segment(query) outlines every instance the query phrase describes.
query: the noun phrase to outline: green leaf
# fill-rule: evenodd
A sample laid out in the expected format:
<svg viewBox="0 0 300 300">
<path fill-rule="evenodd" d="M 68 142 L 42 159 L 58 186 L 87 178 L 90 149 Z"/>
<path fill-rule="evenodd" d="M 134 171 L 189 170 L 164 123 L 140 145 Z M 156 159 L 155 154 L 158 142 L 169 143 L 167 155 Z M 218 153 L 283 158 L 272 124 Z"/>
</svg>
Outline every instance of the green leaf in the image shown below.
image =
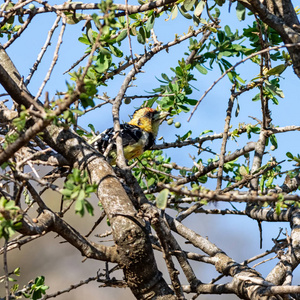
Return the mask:
<svg viewBox="0 0 300 300">
<path fill-rule="evenodd" d="M 182 142 L 183 141 L 190 137 L 192 133 L 192 132 L 190 129 L 186 134 L 181 137 Z"/>
<path fill-rule="evenodd" d="M 72 170 L 73 177 L 75 181 L 76 182 L 78 182 L 79 181 L 81 177 L 81 173 L 79 169 L 75 168 Z"/>
<path fill-rule="evenodd" d="M 238 102 L 237 103 L 237 107 L 235 113 L 235 117 L 238 117 L 240 110 L 240 106 Z"/>
<path fill-rule="evenodd" d="M 284 64 L 279 64 L 281 65 L 276 66 L 273 68 L 272 68 L 266 72 L 266 75 L 270 76 L 273 75 L 279 76 L 280 75 L 284 72 L 287 66 Z"/>
<path fill-rule="evenodd" d="M 186 106 L 184 105 L 178 105 L 178 106 L 182 111 L 187 113 L 188 112 L 191 110 Z"/>
<path fill-rule="evenodd" d="M 248 171 L 246 167 L 242 165 L 241 167 L 240 165 L 239 171 L 242 176 L 244 176 L 248 175 Z"/>
<path fill-rule="evenodd" d="M 123 30 L 122 30 L 118 36 L 117 35 L 116 42 L 120 42 L 126 38 L 127 36 L 127 30 L 125 29 Z"/>
<path fill-rule="evenodd" d="M 20 267 L 17 267 L 13 272 L 16 276 L 20 276 Z"/>
<path fill-rule="evenodd" d="M 293 159 L 294 157 L 291 152 L 287 152 L 286 155 L 288 158 Z"/>
<path fill-rule="evenodd" d="M 252 99 L 252 101 L 254 101 L 255 102 L 260 100 L 260 93 L 256 94 Z"/>
<path fill-rule="evenodd" d="M 276 204 L 276 206 L 275 211 L 278 216 L 281 212 L 282 202 L 280 201 L 279 200 Z"/>
<path fill-rule="evenodd" d="M 171 19 L 173 20 L 177 17 L 178 13 L 178 6 L 176 5 L 172 8 L 171 12 L 172 16 Z"/>
<path fill-rule="evenodd" d="M 208 133 L 212 133 L 214 131 L 212 130 L 206 130 L 202 132 L 199 136 L 199 137 L 203 135 Z"/>
<path fill-rule="evenodd" d="M 45 278 L 44 276 L 40 276 L 36 278 L 35 281 L 35 285 L 39 286 L 44 284 Z"/>
<path fill-rule="evenodd" d="M 86 190 L 81 189 L 78 194 L 77 201 L 81 201 L 85 199 L 86 196 L 85 191 Z"/>
<path fill-rule="evenodd" d="M 271 143 L 275 148 L 276 150 L 278 148 L 277 139 L 275 135 L 273 133 L 270 137 L 270 141 Z"/>
<path fill-rule="evenodd" d="M 94 209 L 92 205 L 86 200 L 84 201 L 85 207 L 88 213 L 92 216 L 95 215 L 93 213 Z"/>
<path fill-rule="evenodd" d="M 84 214 L 84 201 L 76 201 L 75 206 L 75 212 L 81 215 L 82 217 Z"/>
<path fill-rule="evenodd" d="M 165 73 L 162 73 L 161 76 L 165 81 L 166 79 L 166 83 L 167 82 L 171 81 Z"/>
<path fill-rule="evenodd" d="M 196 64 L 195 67 L 201 74 L 205 75 L 209 72 L 208 71 L 206 68 L 199 64 Z"/>
<path fill-rule="evenodd" d="M 105 51 L 101 51 L 97 57 L 98 59 L 95 64 L 95 71 L 99 72 L 97 73 L 102 73 L 106 71 L 110 66 L 112 62 L 112 58 L 109 52 L 107 50 L 108 54 L 104 54 L 103 52 Z"/>
<path fill-rule="evenodd" d="M 113 55 L 115 55 L 115 56 L 120 58 L 121 57 L 123 56 L 123 52 L 121 50 L 114 46 L 110 44 L 109 43 L 109 47 Z"/>
<path fill-rule="evenodd" d="M 197 0 L 186 0 L 183 2 L 183 6 L 182 6 L 183 8 L 186 12 L 191 10 L 193 7 L 196 1 Z"/>
<path fill-rule="evenodd" d="M 215 0 L 215 3 L 220 6 L 221 6 L 227 1 L 225 0 Z"/>
<path fill-rule="evenodd" d="M 139 30 L 139 32 L 137 36 L 137 39 L 139 43 L 144 44 L 146 43 L 146 33 L 144 28 L 142 27 L 140 27 Z"/>
<path fill-rule="evenodd" d="M 193 20 L 194 26 L 198 27 L 200 23 L 201 22 L 199 17 L 197 17 L 194 13 L 193 18 Z"/>
<path fill-rule="evenodd" d="M 260 186 L 260 191 L 263 192 L 265 179 L 266 179 L 264 175 L 263 175 L 261 179 L 259 184 Z"/>
<path fill-rule="evenodd" d="M 60 193 L 65 196 L 70 197 L 72 193 L 72 190 L 66 189 L 62 189 L 61 188 Z"/>
<path fill-rule="evenodd" d="M 227 24 L 224 28 L 225 32 L 229 38 L 230 37 L 233 36 L 233 33 L 232 33 L 230 28 Z"/>
<path fill-rule="evenodd" d="M 154 26 L 155 19 L 155 15 L 153 13 L 148 19 L 145 26 L 147 31 L 150 31 Z"/>
<path fill-rule="evenodd" d="M 153 177 L 151 177 L 148 181 L 147 179 L 147 184 L 149 187 L 155 183 L 156 179 Z"/>
<path fill-rule="evenodd" d="M 108 38 L 110 34 L 110 27 L 107 25 L 106 25 L 102 27 L 102 33 L 101 38 L 106 37 L 104 38 Z"/>
<path fill-rule="evenodd" d="M 184 99 L 184 103 L 188 104 L 193 106 L 197 104 L 198 100 L 194 99 Z"/>
<path fill-rule="evenodd" d="M 88 127 L 94 132 L 95 132 L 95 128 L 93 124 L 88 124 Z"/>
<path fill-rule="evenodd" d="M 239 21 L 245 20 L 245 8 L 239 1 L 237 4 L 236 10 L 236 14 Z"/>
<path fill-rule="evenodd" d="M 194 13 L 195 16 L 200 17 L 200 16 L 202 13 L 205 6 L 205 1 L 201 0 L 196 7 Z"/>
<path fill-rule="evenodd" d="M 14 278 L 8 277 L 8 280 L 11 282 L 16 282 L 16 280 Z"/>
<path fill-rule="evenodd" d="M 219 8 L 215 7 L 215 12 L 212 16 L 217 19 L 218 18 L 219 18 L 221 12 L 220 12 Z"/>
<path fill-rule="evenodd" d="M 94 23 L 98 30 L 101 30 L 101 26 L 102 27 L 100 23 L 99 17 L 95 12 L 93 15 L 92 13 L 92 18 L 94 22 Z"/>
<path fill-rule="evenodd" d="M 216 28 L 208 26 L 208 28 L 211 32 L 216 33 L 217 33 L 218 30 Z"/>
<path fill-rule="evenodd" d="M 79 190 L 74 190 L 76 191 L 72 191 L 72 193 L 70 197 L 70 199 L 76 199 L 77 198 L 79 194 Z"/>
<path fill-rule="evenodd" d="M 73 25 L 71 24 L 76 24 L 80 21 L 84 19 L 83 14 L 76 14 L 68 12 L 63 13 L 66 15 L 66 21 L 67 23 Z"/>
<path fill-rule="evenodd" d="M 167 206 L 168 199 L 169 189 L 163 189 L 158 195 L 156 198 L 156 205 L 159 209 L 164 210 Z"/>
<path fill-rule="evenodd" d="M 88 195 L 90 195 L 90 193 L 93 193 L 97 191 L 97 185 L 88 185 L 85 189 L 85 193 Z"/>
<path fill-rule="evenodd" d="M 180 12 L 184 17 L 188 19 L 192 19 L 192 16 L 188 13 L 183 10 L 182 7 L 178 6 L 178 8 Z"/>
<path fill-rule="evenodd" d="M 282 98 L 284 98 L 284 95 L 282 90 L 275 84 L 274 85 L 274 80 L 273 80 L 270 82 L 266 80 L 264 81 L 265 83 L 265 87 L 267 90 L 267 91 L 276 96 L 276 95 Z"/>
<path fill-rule="evenodd" d="M 269 188 L 273 187 L 272 186 L 273 180 L 274 180 L 274 176 L 270 176 L 267 181 L 266 183 L 266 187 Z"/>
</svg>

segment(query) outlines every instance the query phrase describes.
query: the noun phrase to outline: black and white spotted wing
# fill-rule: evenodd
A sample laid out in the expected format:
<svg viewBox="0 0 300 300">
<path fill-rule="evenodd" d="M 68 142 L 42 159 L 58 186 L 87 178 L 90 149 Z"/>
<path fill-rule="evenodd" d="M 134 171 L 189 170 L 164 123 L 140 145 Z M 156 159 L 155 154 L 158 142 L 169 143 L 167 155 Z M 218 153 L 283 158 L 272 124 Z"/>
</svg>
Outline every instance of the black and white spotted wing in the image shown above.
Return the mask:
<svg viewBox="0 0 300 300">
<path fill-rule="evenodd" d="M 142 140 L 144 141 L 140 144 L 144 144 L 144 150 L 149 149 L 154 143 L 154 138 L 152 134 L 144 131 L 137 126 L 128 124 L 121 124 L 121 131 L 123 143 L 123 147 L 134 145 L 138 143 Z M 96 144 L 99 152 L 104 153 L 108 146 L 112 144 L 111 150 L 116 150 L 115 140 L 116 136 L 113 128 L 109 128 L 100 134 L 98 142 Z"/>
</svg>

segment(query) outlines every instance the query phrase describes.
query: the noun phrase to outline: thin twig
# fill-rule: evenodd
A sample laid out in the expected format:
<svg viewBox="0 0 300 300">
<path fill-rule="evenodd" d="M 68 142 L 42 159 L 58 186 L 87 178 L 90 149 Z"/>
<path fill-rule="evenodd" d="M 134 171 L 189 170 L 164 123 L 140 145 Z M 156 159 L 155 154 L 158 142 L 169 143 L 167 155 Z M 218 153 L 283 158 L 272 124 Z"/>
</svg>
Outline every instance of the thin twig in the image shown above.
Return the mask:
<svg viewBox="0 0 300 300">
<path fill-rule="evenodd" d="M 40 96 L 46 84 L 50 78 L 51 75 L 55 65 L 56 65 L 58 58 L 58 53 L 60 49 L 60 47 L 63 41 L 63 35 L 65 31 L 66 25 L 66 18 L 62 18 L 62 25 L 60 33 L 58 39 L 56 47 L 54 53 L 52 61 L 49 69 L 44 80 L 37 93 L 35 97 L 35 100 L 37 100 Z"/>
<path fill-rule="evenodd" d="M 241 60 L 231 67 L 229 68 L 215 81 L 213 83 L 204 93 L 198 101 L 190 115 L 187 121 L 189 122 L 201 102 L 205 97 L 214 87 L 220 80 L 224 78 L 226 74 L 227 74 L 233 70 L 238 66 L 248 60 L 256 56 L 269 51 L 281 49 L 279 48 L 286 48 L 290 47 L 299 46 L 300 44 L 300 43 L 294 43 L 292 44 L 287 44 L 279 46 L 276 46 L 261 50 L 252 54 Z"/>
<path fill-rule="evenodd" d="M 55 30 L 58 26 L 58 24 L 61 18 L 62 17 L 58 16 L 57 17 L 53 25 L 49 31 L 47 37 L 47 38 L 35 62 L 30 70 L 30 72 L 27 77 L 24 83 L 26 87 L 28 85 L 31 79 L 42 59 L 47 49 L 51 44 L 51 39 L 53 35 Z"/>
<path fill-rule="evenodd" d="M 196 210 L 200 208 L 199 207 L 203 205 L 199 202 L 196 203 L 187 209 L 176 218 L 176 220 L 180 222 L 196 211 Z"/>
<path fill-rule="evenodd" d="M 217 176 L 217 185 L 216 190 L 220 190 L 222 186 L 223 169 L 225 161 L 226 146 L 228 138 L 228 133 L 229 131 L 231 118 L 234 101 L 234 99 L 235 99 L 233 95 L 235 88 L 235 84 L 234 84 L 231 90 L 231 95 L 228 102 L 228 107 L 226 113 L 225 124 L 224 126 L 223 137 L 220 154 L 219 157 L 219 166 Z"/>
<path fill-rule="evenodd" d="M 127 36 L 129 44 L 129 48 L 131 57 L 133 64 L 134 68 L 135 68 L 133 52 L 132 47 L 131 39 L 130 34 L 129 23 L 130 23 L 128 11 L 128 0 L 125 0 L 125 5 L 126 23 Z M 135 70 L 136 74 L 138 72 L 136 68 Z"/>
<path fill-rule="evenodd" d="M 4 246 L 3 260 L 4 266 L 5 280 L 5 290 L 6 300 L 9 300 L 10 293 L 9 288 L 9 276 L 7 260 L 7 245 L 8 241 L 9 240 L 5 239 Z"/>
<path fill-rule="evenodd" d="M 69 69 L 64 72 L 63 71 L 63 75 L 67 73 L 73 69 L 74 68 L 80 63 L 87 57 L 91 54 L 89 53 L 90 52 L 86 53 L 73 64 L 72 65 Z"/>
<path fill-rule="evenodd" d="M 254 269 L 258 266 L 262 264 L 277 258 L 278 257 L 276 254 L 276 256 L 269 258 L 258 263 L 252 266 L 253 270 Z"/>
<path fill-rule="evenodd" d="M 49 298 L 54 298 L 65 293 L 69 293 L 70 291 L 74 290 L 79 287 L 89 283 L 89 282 L 98 280 L 98 275 L 96 275 L 96 276 L 88 278 L 88 279 L 80 281 L 79 283 L 75 284 L 73 284 L 69 287 L 65 289 L 52 294 L 45 295 L 42 299 L 42 300 L 51 299 Z"/>
<path fill-rule="evenodd" d="M 236 187 L 240 187 L 243 186 L 248 183 L 255 178 L 258 178 L 259 176 L 272 169 L 283 162 L 285 161 L 282 161 L 278 163 L 275 161 L 271 161 L 273 162 L 267 163 L 266 167 L 261 169 L 261 170 L 249 175 L 245 175 L 243 179 L 223 189 L 221 192 L 224 193 L 228 192 L 236 188 Z"/>
<path fill-rule="evenodd" d="M 11 1 L 12 0 L 6 0 L 4 4 L 2 5 L 1 5 L 0 9 L 0 13 L 4 12 L 7 6 Z"/>
<path fill-rule="evenodd" d="M 43 235 L 47 233 L 43 232 L 44 233 L 36 235 L 25 237 L 24 239 L 24 236 L 19 237 L 16 239 L 9 241 L 7 247 L 7 251 L 10 251 L 16 249 L 20 249 L 22 245 L 24 245 L 38 238 L 43 236 Z M 5 250 L 4 245 L 1 249 L 0 247 L 0 255 L 4 253 Z"/>
<path fill-rule="evenodd" d="M 86 238 L 90 236 L 90 235 L 102 221 L 105 218 L 106 214 L 104 210 L 102 210 L 101 214 L 95 223 L 92 228 L 85 236 Z"/>
<path fill-rule="evenodd" d="M 30 14 L 27 19 L 22 25 L 16 33 L 3 45 L 4 50 L 5 49 L 9 47 L 25 30 L 26 29 L 33 18 L 34 15 L 32 14 Z"/>
</svg>

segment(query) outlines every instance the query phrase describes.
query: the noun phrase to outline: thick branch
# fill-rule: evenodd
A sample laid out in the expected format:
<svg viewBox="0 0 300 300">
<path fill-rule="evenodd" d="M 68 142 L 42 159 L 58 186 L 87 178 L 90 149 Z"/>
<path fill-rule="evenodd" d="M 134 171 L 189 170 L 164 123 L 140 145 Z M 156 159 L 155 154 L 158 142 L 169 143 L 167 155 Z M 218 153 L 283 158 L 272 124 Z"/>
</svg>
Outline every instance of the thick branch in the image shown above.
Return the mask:
<svg viewBox="0 0 300 300">
<path fill-rule="evenodd" d="M 200 249 L 206 253 L 210 256 L 215 259 L 215 267 L 217 271 L 227 276 L 233 276 L 233 281 L 230 287 L 229 291 L 234 291 L 234 293 L 243 299 L 261 299 L 268 300 L 277 298 L 271 297 L 267 297 L 261 296 L 264 294 L 266 287 L 263 287 L 259 284 L 250 284 L 242 278 L 244 277 L 251 278 L 257 281 L 265 281 L 258 272 L 252 269 L 245 265 L 240 264 L 236 262 L 228 256 L 219 248 L 208 240 L 208 239 L 201 236 L 190 229 L 186 227 L 172 218 L 170 216 L 166 215 L 167 220 L 171 229 L 186 239 L 190 242 L 196 247 Z"/>
<path fill-rule="evenodd" d="M 133 205 L 111 167 L 99 153 L 78 136 L 69 130 L 52 125 L 48 125 L 43 132 L 43 140 L 51 147 L 66 158 L 70 164 L 82 169 L 86 169 L 89 173 L 90 181 L 98 184 L 98 188 L 97 195 L 110 221 L 113 232 L 114 239 L 117 246 L 118 258 L 119 264 L 124 270 L 126 280 L 129 286 L 136 297 L 140 299 L 146 298 L 154 294 L 158 296 L 168 295 L 170 300 L 173 293 L 163 279 L 161 273 L 158 271 L 150 241 L 143 219 L 136 216 L 136 211 Z M 0 76 L 0 82 L 3 86 L 11 95 L 18 104 L 23 104 L 27 107 L 29 105 L 25 97 L 22 96 L 22 91 L 18 85 L 19 75 L 15 67 L 13 73 L 13 79 L 6 70 L 11 70 L 12 63 L 6 53 L 1 53 L 7 57 L 6 61 L 0 61 L 0 71 L 4 71 L 5 78 Z M 63 221 L 60 218 L 54 219 L 53 231 L 60 230 Z M 60 231 L 61 236 L 65 235 L 64 231 Z M 70 243 L 77 242 L 71 238 Z M 66 106 L 63 102 L 61 107 Z M 27 97 L 34 98 L 28 94 Z"/>
<path fill-rule="evenodd" d="M 35 14 L 45 13 L 48 12 L 67 11 L 67 12 L 71 11 L 94 10 L 99 10 L 99 3 L 71 3 L 67 2 L 60 5 L 45 5 L 42 7 L 36 9 Z M 176 0 L 159 0 L 154 2 L 150 2 L 142 5 L 128 5 L 127 8 L 125 4 L 114 4 L 115 11 L 123 11 L 116 14 L 117 17 L 126 15 L 125 14 L 126 9 L 128 9 L 128 14 L 133 14 L 150 10 L 163 6 L 165 6 L 176 2 Z M 2 17 L 13 12 L 14 12 L 14 8 L 13 8 L 5 12 L 0 13 L 0 17 Z M 26 9 L 23 14 L 32 14 L 32 11 L 30 9 Z"/>
</svg>

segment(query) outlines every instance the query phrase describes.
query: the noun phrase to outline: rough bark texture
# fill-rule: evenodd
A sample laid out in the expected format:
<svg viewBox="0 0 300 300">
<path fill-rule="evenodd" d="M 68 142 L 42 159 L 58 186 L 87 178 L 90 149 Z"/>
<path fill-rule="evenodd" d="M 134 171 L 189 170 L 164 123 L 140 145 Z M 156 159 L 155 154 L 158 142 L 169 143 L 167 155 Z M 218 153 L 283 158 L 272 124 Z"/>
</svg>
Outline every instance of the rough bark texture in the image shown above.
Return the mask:
<svg viewBox="0 0 300 300">
<path fill-rule="evenodd" d="M 173 292 L 168 286 L 157 267 L 148 233 L 146 229 L 144 220 L 136 216 L 136 211 L 133 205 L 115 174 L 111 166 L 96 151 L 77 135 L 66 129 L 52 125 L 50 125 L 43 131 L 43 140 L 51 147 L 66 158 L 69 163 L 81 169 L 86 169 L 90 175 L 90 181 L 98 183 L 98 197 L 110 221 L 117 250 L 118 256 L 117 261 L 124 271 L 125 278 L 128 285 L 137 299 L 153 299 L 157 297 L 172 299 Z M 25 105 L 28 109 L 31 104 L 26 97 L 22 96 L 22 92 L 26 92 L 20 86 L 17 81 L 21 78 L 3 48 L 0 56 L 5 58 L 1 61 L 0 69 L 1 73 L 0 80 L 1 85 L 11 94 L 16 103 Z M 33 98 L 26 91 L 27 97 Z"/>
<path fill-rule="evenodd" d="M 112 167 L 89 146 L 78 138 L 79 137 L 68 130 L 60 129 L 54 126 L 49 126 L 44 132 L 44 140 L 54 149 L 65 156 L 73 164 L 82 169 L 87 169 L 90 175 L 91 182 L 98 182 L 98 197 L 110 221 L 113 232 L 114 239 L 117 246 L 118 257 L 118 261 L 124 272 L 127 284 L 138 299 L 147 299 L 151 295 L 159 296 L 173 294 L 162 277 L 157 268 L 144 220 L 136 216 L 136 211 L 120 182 L 113 171 Z"/>
<path fill-rule="evenodd" d="M 114 242 L 112 247 L 92 242 L 63 220 L 64 212 L 56 213 L 49 209 L 27 179 L 21 176 L 26 174 L 20 171 L 18 176 L 12 170 L 12 183 L 18 181 L 12 194 L 6 193 L 9 199 L 19 199 L 16 194 L 21 194 L 24 184 L 39 208 L 39 215 L 32 222 L 22 219 L 23 226 L 20 232 L 27 236 L 46 234 L 50 231 L 56 232 L 85 257 L 100 261 L 116 263 L 124 270 L 125 283 L 121 279 L 123 286 L 128 286 L 137 299 L 184 299 L 185 293 L 212 294 L 234 294 L 242 299 L 257 300 L 268 300 L 283 299 L 297 290 L 298 286 L 292 286 L 291 273 L 300 263 L 300 210 L 295 206 L 285 207 L 278 213 L 273 204 L 278 202 L 280 192 L 281 201 L 299 201 L 300 196 L 290 193 L 298 189 L 300 180 L 298 175 L 272 193 L 259 194 L 259 177 L 279 164 L 269 164 L 265 169 L 261 167 L 266 154 L 266 140 L 273 134 L 280 132 L 280 128 L 270 128 L 269 105 L 262 109 L 263 120 L 258 141 L 251 141 L 239 150 L 226 154 L 226 143 L 230 135 L 229 128 L 233 102 L 237 95 L 233 96 L 228 105 L 226 126 L 219 138 L 223 138 L 220 160 L 213 160 L 206 165 L 195 163 L 196 171 L 189 170 L 181 176 L 177 176 L 153 169 L 156 174 L 163 175 L 154 188 L 153 195 L 165 188 L 168 193 L 168 204 L 176 206 L 179 217 L 175 219 L 149 202 L 125 162 L 121 135 L 116 135 L 118 158 L 115 171 L 98 152 L 83 139 L 67 127 L 53 125 L 52 121 L 80 99 L 80 95 L 85 91 L 84 80 L 79 76 L 74 90 L 57 101 L 53 110 L 47 110 L 34 98 L 23 84 L 20 75 L 4 49 L 0 44 L 0 82 L 17 106 L 24 105 L 30 113 L 28 118 L 18 137 L 7 144 L 5 149 L 0 149 L 0 165 L 12 158 L 18 162 L 17 155 L 30 156 L 34 147 L 38 148 L 35 159 L 47 160 L 49 156 L 43 157 L 45 148 L 50 153 L 55 166 L 68 165 L 88 172 L 90 183 L 97 183 L 97 196 L 110 223 Z M 248 265 L 251 260 L 241 263 L 237 262 L 211 241 L 183 225 L 182 221 L 190 214 L 203 208 L 201 200 L 210 201 L 244 202 L 249 204 L 244 211 L 230 211 L 258 221 L 275 222 L 279 221 L 290 222 L 291 234 L 282 241 L 275 239 L 272 251 L 278 254 L 279 263 L 272 269 L 266 278 Z M 251 0 L 239 0 L 242 4 L 252 11 L 256 16 L 279 33 L 290 54 L 295 73 L 300 77 L 300 45 L 292 45 L 300 42 L 300 25 L 291 0 Z M 188 38 L 195 37 L 203 31 L 203 38 L 192 52 L 185 64 L 193 64 L 199 45 L 203 44 L 213 31 L 206 28 L 219 28 L 218 21 L 211 18 L 212 24 L 193 31 L 164 45 L 157 41 L 154 30 L 151 34 L 155 44 L 144 48 L 145 53 L 126 63 L 124 70 L 133 63 L 135 64 L 126 76 L 116 97 L 111 100 L 115 132 L 120 132 L 119 110 L 128 88 L 141 69 L 154 55 Z M 251 171 L 243 175 L 243 179 L 239 181 L 235 177 L 227 178 L 232 180 L 234 192 L 229 189 L 221 190 L 225 163 L 233 161 L 255 150 Z M 199 280 L 190 263 L 191 259 L 210 264 L 223 276 L 227 276 L 233 280 L 225 284 L 215 284 L 214 279 L 208 285 Z M 176 8 L 173 0 L 158 0 L 139 6 L 119 5 L 115 7 L 118 17 L 165 6 L 160 9 Z M 201 182 L 201 176 L 213 176 L 213 171 L 219 167 L 217 191 L 194 188 L 188 191 L 188 185 Z M 0 103 L 0 123 L 4 124 L 2 136 L 6 136 L 13 119 L 20 115 L 18 109 L 9 111 L 4 103 Z M 169 286 L 158 269 L 153 250 L 154 246 L 163 253 L 173 290 Z M 186 139 L 163 145 L 164 148 L 192 145 L 202 148 L 203 141 L 216 139 L 217 134 L 195 140 Z M 180 235 L 187 242 L 205 254 L 203 255 L 182 250 L 173 233 Z M 65 9 L 75 14 L 75 9 L 98 9 L 98 4 L 64 3 Z M 61 6 L 51 6 L 46 2 L 36 12 L 57 11 L 59 15 L 65 17 Z M 183 285 L 174 259 L 176 259 L 188 283 L 187 287 Z M 42 133 L 41 147 L 36 140 L 33 147 L 29 144 L 38 134 Z M 19 12 L 13 10 L 4 13 L 2 7 L 0 13 L 8 16 Z M 269 207 L 261 207 L 258 201 L 268 201 Z M 261 101 L 269 102 L 261 90 Z M 167 175 L 172 175 L 175 180 L 168 183 Z M 149 18 L 159 15 L 161 11 L 156 10 Z M 251 192 L 245 193 L 246 184 L 250 185 Z M 121 176 L 129 187 L 125 191 Z M 262 43 L 265 53 L 269 44 Z M 48 188 L 51 183 L 45 180 L 44 186 Z M 170 170 L 182 170 L 172 165 Z M 188 209 L 179 205 L 189 203 Z M 299 130 L 299 126 L 294 126 L 293 130 Z M 266 77 L 262 76 L 261 86 Z M 96 41 L 92 47 L 98 48 Z M 84 72 L 92 66 L 88 64 Z M 246 127 L 240 131 L 246 133 Z M 38 176 L 30 179 L 42 179 Z M 206 6 L 209 1 L 202 1 Z M 191 7 L 191 12 L 198 10 Z M 152 228 L 156 235 L 151 235 Z M 261 70 L 264 65 L 262 58 Z M 28 12 L 32 17 L 34 12 Z M 4 16 L 3 24 L 7 21 Z M 25 168 L 22 163 L 20 169 Z"/>
</svg>

